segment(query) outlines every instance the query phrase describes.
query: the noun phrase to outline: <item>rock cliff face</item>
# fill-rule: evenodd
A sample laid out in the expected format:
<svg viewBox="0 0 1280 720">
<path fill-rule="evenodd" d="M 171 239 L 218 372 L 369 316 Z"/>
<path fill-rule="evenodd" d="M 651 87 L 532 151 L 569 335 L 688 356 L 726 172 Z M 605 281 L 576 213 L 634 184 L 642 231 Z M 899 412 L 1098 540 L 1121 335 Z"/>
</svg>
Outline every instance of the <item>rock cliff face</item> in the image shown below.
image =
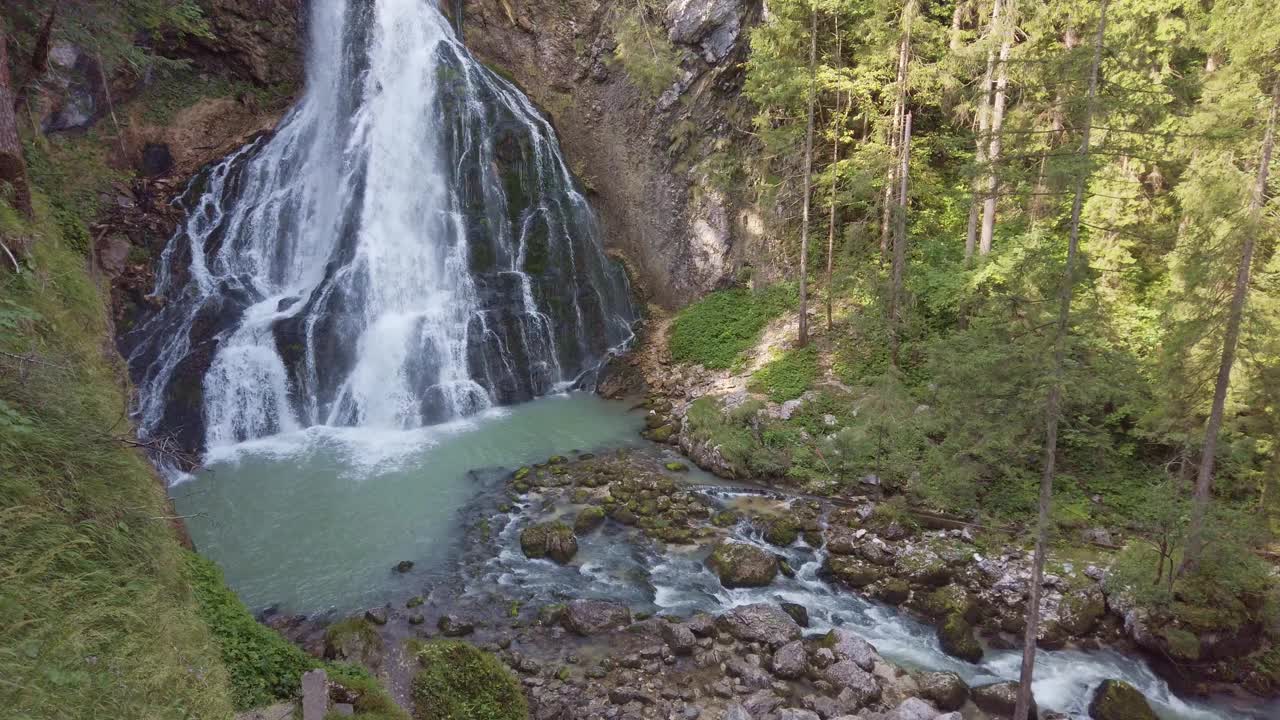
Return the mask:
<svg viewBox="0 0 1280 720">
<path fill-rule="evenodd" d="M 619 61 L 615 28 L 634 5 L 606 0 L 533 0 L 516 4 L 503 0 L 457 0 L 451 11 L 468 47 L 483 61 L 514 80 L 552 118 L 568 160 L 592 192 L 592 201 L 603 221 L 607 244 L 626 258 L 633 277 L 651 299 L 667 307 L 680 306 L 710 290 L 733 281 L 744 267 L 751 266 L 762 280 L 780 267 L 766 229 L 769 219 L 736 189 L 716 177 L 715 164 L 731 149 L 749 139 L 734 128 L 744 128 L 750 115 L 740 95 L 748 27 L 760 17 L 760 4 L 754 0 L 672 0 L 663 13 L 663 28 L 650 17 L 645 31 L 669 36 L 680 58 L 675 83 L 656 96 L 640 86 Z"/>
</svg>

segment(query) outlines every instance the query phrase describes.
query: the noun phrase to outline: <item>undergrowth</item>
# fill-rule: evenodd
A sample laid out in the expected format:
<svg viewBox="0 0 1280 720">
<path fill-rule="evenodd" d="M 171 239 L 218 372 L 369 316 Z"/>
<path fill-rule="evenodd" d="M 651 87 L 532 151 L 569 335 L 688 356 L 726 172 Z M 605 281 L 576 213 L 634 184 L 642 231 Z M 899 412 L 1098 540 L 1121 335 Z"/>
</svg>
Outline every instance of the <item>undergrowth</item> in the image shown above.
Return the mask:
<svg viewBox="0 0 1280 720">
<path fill-rule="evenodd" d="M 753 346 L 768 323 L 794 306 L 795 289 L 785 284 L 778 284 L 758 291 L 736 288 L 712 293 L 681 311 L 670 326 L 669 347 L 673 359 L 679 362 L 698 363 L 710 369 L 723 369 L 732 367 L 741 360 L 742 354 Z"/>
<path fill-rule="evenodd" d="M 819 355 L 816 349 L 812 347 L 789 350 L 771 361 L 755 373 L 751 379 L 751 387 L 753 391 L 766 393 L 773 402 L 781 402 L 796 398 L 809 389 L 819 375 Z"/>
<path fill-rule="evenodd" d="M 649 20 L 645 3 L 637 3 L 635 7 L 624 12 L 613 21 L 616 41 L 615 57 L 635 84 L 652 96 L 658 96 L 675 82 L 680 70 L 680 53 L 670 41 L 661 23 Z"/>
<path fill-rule="evenodd" d="M 27 223 L 0 202 L 0 237 L 28 237 L 32 255 L 21 273 L 0 271 L 0 415 L 0 642 L 0 703 L 11 718 L 145 718 L 228 717 L 232 707 L 226 672 L 182 572 L 182 550 L 166 518 L 170 515 L 162 487 L 143 458 L 118 440 L 129 431 L 118 369 L 111 363 L 103 297 L 85 271 L 83 251 L 67 238 L 47 196 L 35 192 L 36 221 Z"/>
<path fill-rule="evenodd" d="M 519 682 L 497 658 L 464 642 L 443 640 L 416 644 L 415 652 L 421 667 L 413 681 L 413 695 L 417 720 L 526 720 L 528 713 L 526 701 Z"/>
</svg>

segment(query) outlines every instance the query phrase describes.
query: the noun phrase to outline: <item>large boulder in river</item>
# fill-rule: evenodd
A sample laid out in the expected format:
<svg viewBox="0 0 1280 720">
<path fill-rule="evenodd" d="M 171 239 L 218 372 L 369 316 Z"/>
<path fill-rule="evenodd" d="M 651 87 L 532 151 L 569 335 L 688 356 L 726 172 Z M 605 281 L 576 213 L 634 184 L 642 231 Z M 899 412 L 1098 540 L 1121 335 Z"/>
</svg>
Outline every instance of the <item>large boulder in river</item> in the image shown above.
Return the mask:
<svg viewBox="0 0 1280 720">
<path fill-rule="evenodd" d="M 567 630 L 581 636 L 588 636 L 630 625 L 631 615 L 629 609 L 622 604 L 601 600 L 584 600 L 580 599 L 569 602 L 561 614 L 561 623 Z"/>
<path fill-rule="evenodd" d="M 1089 706 L 1089 716 L 1095 720 L 1157 720 L 1157 716 L 1150 707 L 1143 694 L 1127 682 L 1109 679 L 1104 681 L 1095 691 Z"/>
<path fill-rule="evenodd" d="M 1016 705 L 1016 700 L 1018 688 L 1018 683 L 1013 681 L 1008 681 L 971 688 L 971 697 L 979 709 L 994 717 L 1003 718 L 1012 718 Z M 1033 696 L 1026 720 L 1035 720 L 1038 716 L 1037 707 Z"/>
<path fill-rule="evenodd" d="M 760 587 L 768 585 L 773 581 L 778 572 L 778 561 L 774 555 L 753 545 L 730 541 L 725 541 L 716 545 L 707 561 L 708 566 L 716 572 L 722 585 L 727 588 Z"/>
<path fill-rule="evenodd" d="M 937 627 L 937 634 L 940 645 L 944 652 L 955 657 L 971 662 L 977 662 L 983 657 L 983 650 L 976 638 L 972 626 L 960 614 L 951 614 Z"/>
<path fill-rule="evenodd" d="M 793 618 L 778 606 L 766 603 L 756 603 L 733 608 L 718 618 L 717 625 L 720 630 L 741 641 L 762 643 L 772 648 L 777 648 L 801 637 L 802 631 Z"/>
<path fill-rule="evenodd" d="M 534 559 L 548 558 L 562 564 L 566 563 L 577 553 L 578 545 L 573 529 L 561 522 L 548 522 L 536 524 L 524 529 L 520 536 L 521 548 L 527 558 Z"/>
<path fill-rule="evenodd" d="M 836 628 L 828 632 L 821 642 L 821 646 L 830 649 L 837 661 L 850 660 L 864 670 L 870 672 L 879 657 L 874 647 L 864 639 L 844 629 Z"/>
<path fill-rule="evenodd" d="M 960 709 L 968 699 L 969 693 L 968 687 L 964 681 L 958 674 L 951 672 L 927 672 L 920 675 L 917 679 L 920 695 L 931 702 L 942 711 L 950 711 Z"/>
</svg>

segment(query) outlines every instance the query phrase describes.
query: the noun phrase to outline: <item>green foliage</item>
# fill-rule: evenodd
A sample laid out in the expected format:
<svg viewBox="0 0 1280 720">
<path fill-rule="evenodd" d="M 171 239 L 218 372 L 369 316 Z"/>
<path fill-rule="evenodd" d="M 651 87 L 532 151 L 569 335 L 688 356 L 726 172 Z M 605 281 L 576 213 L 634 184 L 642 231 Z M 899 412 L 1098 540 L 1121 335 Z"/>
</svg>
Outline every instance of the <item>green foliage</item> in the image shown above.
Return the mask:
<svg viewBox="0 0 1280 720">
<path fill-rule="evenodd" d="M 19 274 L 0 271 L 1 351 L 34 358 L 30 363 L 0 355 L 0 570 L 0 668 L 6 716 L 48 719 L 228 717 L 233 707 L 217 645 L 201 619 L 184 573 L 180 545 L 164 517 L 170 514 L 163 489 L 144 459 L 114 438 L 126 408 L 117 370 L 103 355 L 106 309 L 100 291 L 85 271 L 84 259 L 65 239 L 37 185 L 35 222 L 16 227 L 8 207 L 0 207 L 4 233 L 20 233 L 33 241 L 27 267 Z"/>
<path fill-rule="evenodd" d="M 73 136 L 60 135 L 25 143 L 29 177 L 33 185 L 45 190 L 50 204 L 49 215 L 57 227 L 62 241 L 83 255 L 89 255 L 91 240 L 88 227 L 96 218 L 102 204 L 102 197 L 112 192 L 112 184 L 126 180 L 128 174 L 111 168 L 108 162 L 109 146 L 96 128 L 83 135 Z"/>
<path fill-rule="evenodd" d="M 731 289 L 712 293 L 681 311 L 672 323 L 668 343 L 673 358 L 678 362 L 699 363 L 710 369 L 729 368 L 739 361 L 743 353 L 753 347 L 767 324 L 793 306 L 795 297 L 792 286 L 778 284 L 755 292 L 744 289 Z"/>
<path fill-rule="evenodd" d="M 751 387 L 752 391 L 766 393 L 773 402 L 781 402 L 798 397 L 813 384 L 820 372 L 818 351 L 812 347 L 787 351 L 764 366 L 751 376 Z"/>
<path fill-rule="evenodd" d="M 132 103 L 141 109 L 141 118 L 148 123 L 163 125 L 171 121 L 177 113 L 204 98 L 239 98 L 251 107 L 259 107 L 264 109 L 281 108 L 291 99 L 294 89 L 290 84 L 283 83 L 262 87 L 246 82 L 200 72 L 191 68 L 181 67 L 158 72 L 156 77 Z"/>
<path fill-rule="evenodd" d="M 668 39 L 662 23 L 649 19 L 650 9 L 642 2 L 621 12 L 613 21 L 616 44 L 614 57 L 637 86 L 652 96 L 658 96 L 675 82 L 680 71 L 680 53 Z"/>
<path fill-rule="evenodd" d="M 299 691 L 301 674 L 319 664 L 273 630 L 257 622 L 233 591 L 227 587 L 220 571 L 214 563 L 193 553 L 186 553 L 186 569 L 203 617 L 219 644 L 223 661 L 229 673 L 234 704 L 239 709 L 247 709 L 294 697 Z"/>
<path fill-rule="evenodd" d="M 496 657 L 464 642 L 441 640 L 418 644 L 415 654 L 422 667 L 414 677 L 412 691 L 417 720 L 527 720 L 528 709 L 520 683 Z"/>
</svg>

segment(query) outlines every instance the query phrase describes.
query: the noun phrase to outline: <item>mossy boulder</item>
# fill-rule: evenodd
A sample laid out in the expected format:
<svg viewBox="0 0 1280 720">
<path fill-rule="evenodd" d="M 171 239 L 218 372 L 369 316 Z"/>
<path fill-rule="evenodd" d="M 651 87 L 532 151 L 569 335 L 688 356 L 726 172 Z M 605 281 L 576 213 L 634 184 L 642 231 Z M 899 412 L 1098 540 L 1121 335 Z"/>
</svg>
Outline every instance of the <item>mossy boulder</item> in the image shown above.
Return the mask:
<svg viewBox="0 0 1280 720">
<path fill-rule="evenodd" d="M 562 564 L 567 563 L 577 553 L 578 545 L 572 528 L 559 521 L 532 525 L 521 532 L 520 539 L 522 551 L 529 559 L 540 559 L 547 558 Z"/>
<path fill-rule="evenodd" d="M 466 643 L 458 641 L 433 641 L 421 645 L 416 654 L 421 669 L 415 675 L 412 685 L 412 699 L 417 720 L 528 720 L 528 708 L 520 683 L 497 658 Z"/>
<path fill-rule="evenodd" d="M 689 466 L 683 462 L 673 461 L 665 463 L 666 470 L 673 472 L 686 472 L 689 470 Z"/>
<path fill-rule="evenodd" d="M 944 652 L 955 657 L 971 662 L 977 662 L 983 657 L 983 650 L 976 638 L 972 625 L 959 614 L 954 614 L 947 617 L 937 628 L 937 634 L 940 645 Z"/>
<path fill-rule="evenodd" d="M 1007 681 L 971 688 L 970 696 L 977 707 L 992 717 L 999 718 L 1009 718 L 1013 717 L 1016 706 L 1018 683 L 1014 681 Z M 1026 720 L 1035 720 L 1038 716 L 1038 709 L 1034 697 L 1032 697 Z"/>
<path fill-rule="evenodd" d="M 513 472 L 512 478 L 516 483 L 524 481 L 528 478 L 531 471 L 530 467 L 525 466 L 519 468 Z"/>
<path fill-rule="evenodd" d="M 1068 594 L 1060 605 L 1057 623 L 1066 634 L 1075 637 L 1083 636 L 1090 632 L 1106 612 L 1104 595 L 1096 590 Z"/>
<path fill-rule="evenodd" d="M 668 443 L 677 431 L 677 427 L 672 424 L 667 424 L 660 427 L 645 431 L 643 434 L 646 438 L 654 442 L 661 443 Z"/>
<path fill-rule="evenodd" d="M 773 518 L 765 524 L 764 539 L 769 543 L 782 547 L 787 547 L 793 544 L 798 538 L 800 534 L 800 529 L 795 522 L 788 518 Z"/>
<path fill-rule="evenodd" d="M 376 669 L 381 663 L 383 651 L 383 642 L 374 624 L 361 617 L 352 617 L 335 623 L 326 628 L 324 639 L 324 654 L 327 659 L 349 662 Z"/>
<path fill-rule="evenodd" d="M 913 599 L 913 608 L 932 618 L 941 619 L 953 615 L 959 615 L 972 624 L 977 622 L 981 613 L 980 607 L 975 599 L 964 587 L 954 584 L 949 584 L 926 593 L 918 591 Z"/>
<path fill-rule="evenodd" d="M 739 542 L 725 541 L 716 545 L 707 561 L 708 566 L 717 573 L 722 585 L 727 588 L 760 587 L 770 585 L 779 571 L 778 562 L 775 556 L 755 546 Z"/>
<path fill-rule="evenodd" d="M 951 672 L 926 672 L 917 677 L 917 682 L 921 696 L 930 701 L 940 710 L 946 712 L 959 710 L 965 703 L 969 696 L 969 688 L 958 674 Z"/>
<path fill-rule="evenodd" d="M 592 506 L 586 508 L 579 512 L 574 521 L 573 530 L 575 534 L 585 534 L 597 528 L 604 522 L 605 514 L 603 508 Z"/>
<path fill-rule="evenodd" d="M 911 594 L 910 586 L 905 580 L 895 577 L 887 577 L 870 586 L 869 591 L 873 597 L 892 605 L 900 605 L 908 600 Z"/>
<path fill-rule="evenodd" d="M 1104 681 L 1095 691 L 1089 706 L 1089 715 L 1095 720 L 1158 720 L 1157 716 L 1150 707 L 1145 697 L 1133 686 L 1123 681 L 1109 679 Z"/>
<path fill-rule="evenodd" d="M 1167 627 L 1160 630 L 1160 635 L 1163 639 L 1168 653 L 1173 659 L 1181 661 L 1195 661 L 1200 659 L 1201 653 L 1201 642 L 1199 637 L 1189 631 L 1174 627 Z"/>
<path fill-rule="evenodd" d="M 882 579 L 886 574 L 886 570 L 879 566 L 868 563 L 858 558 L 842 556 L 828 556 L 825 568 L 826 573 L 852 588 L 864 588 Z"/>
<path fill-rule="evenodd" d="M 721 528 L 727 528 L 732 527 L 737 524 L 739 517 L 738 513 L 731 510 L 724 510 L 715 513 L 711 519 L 711 523 L 715 526 Z"/>
</svg>

